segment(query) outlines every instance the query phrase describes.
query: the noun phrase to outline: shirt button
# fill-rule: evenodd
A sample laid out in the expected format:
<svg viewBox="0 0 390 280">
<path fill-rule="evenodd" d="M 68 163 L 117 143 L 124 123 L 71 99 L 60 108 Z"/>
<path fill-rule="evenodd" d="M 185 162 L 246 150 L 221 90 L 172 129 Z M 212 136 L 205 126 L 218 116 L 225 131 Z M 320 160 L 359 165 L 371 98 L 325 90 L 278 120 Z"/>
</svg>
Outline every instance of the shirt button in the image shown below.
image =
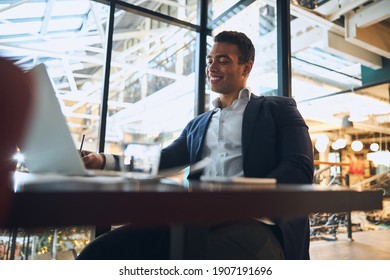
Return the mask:
<svg viewBox="0 0 390 280">
<path fill-rule="evenodd" d="M 222 136 L 220 136 L 219 139 L 222 140 L 225 138 Z"/>
</svg>

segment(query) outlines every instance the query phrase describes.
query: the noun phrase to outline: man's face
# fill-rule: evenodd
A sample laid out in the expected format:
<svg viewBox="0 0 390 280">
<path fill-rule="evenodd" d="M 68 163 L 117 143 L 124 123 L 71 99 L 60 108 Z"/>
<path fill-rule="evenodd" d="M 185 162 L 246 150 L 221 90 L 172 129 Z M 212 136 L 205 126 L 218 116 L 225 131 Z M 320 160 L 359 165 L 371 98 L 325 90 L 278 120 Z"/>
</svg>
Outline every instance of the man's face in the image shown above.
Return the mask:
<svg viewBox="0 0 390 280">
<path fill-rule="evenodd" d="M 250 70 L 250 66 L 248 69 L 248 64 L 239 64 L 239 51 L 236 45 L 229 43 L 215 43 L 211 50 L 211 51 L 207 58 L 206 74 L 210 84 L 212 92 L 213 91 L 220 94 L 238 94 L 239 91 L 246 86 L 246 80 Z"/>
</svg>

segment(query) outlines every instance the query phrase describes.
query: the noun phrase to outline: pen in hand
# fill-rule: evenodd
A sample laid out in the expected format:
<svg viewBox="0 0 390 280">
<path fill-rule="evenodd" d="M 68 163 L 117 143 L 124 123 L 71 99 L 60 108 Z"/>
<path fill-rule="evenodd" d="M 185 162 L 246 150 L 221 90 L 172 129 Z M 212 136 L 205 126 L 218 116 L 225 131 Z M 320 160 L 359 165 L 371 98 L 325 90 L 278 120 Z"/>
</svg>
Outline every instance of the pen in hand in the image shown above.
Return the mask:
<svg viewBox="0 0 390 280">
<path fill-rule="evenodd" d="M 85 137 L 85 134 L 83 134 L 80 146 L 79 151 L 80 155 L 81 154 L 84 141 Z"/>
</svg>

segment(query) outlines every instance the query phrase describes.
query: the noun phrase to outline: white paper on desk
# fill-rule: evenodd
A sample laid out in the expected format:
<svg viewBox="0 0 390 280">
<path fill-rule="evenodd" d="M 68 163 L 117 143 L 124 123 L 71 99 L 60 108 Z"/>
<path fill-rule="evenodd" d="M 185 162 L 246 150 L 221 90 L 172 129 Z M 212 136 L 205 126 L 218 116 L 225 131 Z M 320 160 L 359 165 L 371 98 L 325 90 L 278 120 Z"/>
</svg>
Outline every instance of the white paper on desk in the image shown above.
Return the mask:
<svg viewBox="0 0 390 280">
<path fill-rule="evenodd" d="M 242 184 L 261 185 L 275 185 L 277 181 L 275 178 L 263 178 L 243 177 L 215 177 L 201 176 L 200 180 L 205 182 L 226 183 Z"/>
<path fill-rule="evenodd" d="M 181 185 L 174 181 L 166 178 L 155 178 L 156 182 L 161 182 L 163 186 L 155 184 L 149 185 L 150 180 L 141 180 L 132 182 L 127 178 L 123 177 L 103 176 L 92 177 L 78 176 L 68 176 L 56 174 L 34 174 L 15 172 L 14 181 L 14 191 L 17 192 L 32 191 L 30 192 L 39 191 L 107 191 L 105 190 L 111 191 L 116 190 L 121 191 L 130 190 L 134 190 L 133 187 L 139 188 L 139 182 L 145 183 L 145 187 L 149 186 L 149 191 L 155 187 L 161 189 L 174 189 L 181 188 Z"/>
<path fill-rule="evenodd" d="M 125 179 L 121 177 L 107 176 L 98 176 L 94 177 L 82 176 L 69 176 L 58 174 L 36 174 L 20 172 L 15 172 L 14 179 L 15 185 L 20 184 L 33 183 L 66 182 L 87 182 L 104 184 L 107 183 L 119 183 Z"/>
</svg>

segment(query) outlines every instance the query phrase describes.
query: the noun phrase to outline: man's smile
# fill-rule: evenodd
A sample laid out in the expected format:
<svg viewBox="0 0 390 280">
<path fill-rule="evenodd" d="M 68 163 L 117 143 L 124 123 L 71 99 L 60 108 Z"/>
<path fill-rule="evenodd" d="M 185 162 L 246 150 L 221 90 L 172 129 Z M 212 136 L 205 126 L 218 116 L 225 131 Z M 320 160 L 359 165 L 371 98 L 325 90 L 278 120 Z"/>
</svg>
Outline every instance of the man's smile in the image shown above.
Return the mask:
<svg viewBox="0 0 390 280">
<path fill-rule="evenodd" d="M 210 76 L 209 79 L 211 82 L 217 82 L 223 79 L 223 77 L 221 76 Z"/>
</svg>

